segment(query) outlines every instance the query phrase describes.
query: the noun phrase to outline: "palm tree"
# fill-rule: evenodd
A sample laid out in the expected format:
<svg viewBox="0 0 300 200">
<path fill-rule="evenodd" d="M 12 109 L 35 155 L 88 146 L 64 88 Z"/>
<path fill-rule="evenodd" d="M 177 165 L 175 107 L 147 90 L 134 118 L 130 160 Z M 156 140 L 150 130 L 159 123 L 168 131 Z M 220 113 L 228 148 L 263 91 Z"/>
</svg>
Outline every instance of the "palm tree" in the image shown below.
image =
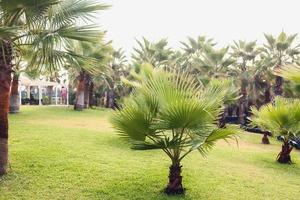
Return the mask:
<svg viewBox="0 0 300 200">
<path fill-rule="evenodd" d="M 13 70 L 12 77 L 12 81 L 10 94 L 10 98 L 9 111 L 11 114 L 15 114 L 19 112 L 20 108 L 19 84 L 19 78 L 22 73 L 34 77 L 38 76 L 37 71 L 33 70 L 29 71 L 28 61 L 29 62 L 30 62 L 30 58 L 32 54 L 32 52 L 28 46 L 23 46 L 20 44 L 16 44 L 19 48 L 15 50 L 14 55 L 14 63 L 15 63 L 12 69 Z"/>
<path fill-rule="evenodd" d="M 153 42 L 153 43 L 148 40 L 144 38 L 143 39 L 142 41 L 136 40 L 138 44 L 138 47 L 134 48 L 134 53 L 132 56 L 134 63 L 138 64 L 149 63 L 156 67 L 164 68 L 164 67 L 168 66 L 168 62 L 172 59 L 170 59 L 173 53 L 172 48 L 168 47 L 168 43 L 166 39 L 162 39 L 157 42 Z"/>
<path fill-rule="evenodd" d="M 285 99 L 281 97 L 275 97 L 275 102 L 262 106 L 258 111 L 256 108 L 252 108 L 253 116 L 252 120 L 254 125 L 258 125 L 266 130 L 271 130 L 275 136 L 282 136 L 283 140 L 282 150 L 277 157 L 277 161 L 280 163 L 292 163 L 290 154 L 293 148 L 293 143 L 292 139 L 300 135 L 299 129 L 300 127 L 300 101 L 295 99 L 294 100 L 290 99 Z"/>
<path fill-rule="evenodd" d="M 1 46 L 0 51 L 0 144 L 0 175 L 7 173 L 8 159 L 8 112 L 12 70 L 15 63 L 15 54 L 20 46 L 30 46 L 32 53 L 31 59 L 28 65 L 33 69 L 37 69 L 41 72 L 45 70 L 53 71 L 57 71 L 68 62 L 76 64 L 76 60 L 80 57 L 70 52 L 67 45 L 71 40 L 93 41 L 99 33 L 95 26 L 87 25 L 82 26 L 77 23 L 83 20 L 88 20 L 96 11 L 104 9 L 108 7 L 93 0 L 67 0 L 63 1 L 53 0 L 15 0 L 13 1 L 5 0 L 0 1 L 0 13 L 1 17 L 0 24 L 0 42 Z"/>
<path fill-rule="evenodd" d="M 144 150 L 159 149 L 163 150 L 172 162 L 169 173 L 169 182 L 165 190 L 166 194 L 181 194 L 185 191 L 182 184 L 181 167 L 181 162 L 188 154 L 194 150 L 198 150 L 202 155 L 206 155 L 209 149 L 214 145 L 217 140 L 222 139 L 230 138 L 238 132 L 233 128 L 220 129 L 216 123 L 219 115 L 223 112 L 223 105 L 226 89 L 214 86 L 204 88 L 192 77 L 183 72 L 167 72 L 157 69 L 153 70 L 152 65 L 146 64 L 142 69 L 137 80 L 131 83 L 135 88 L 133 93 L 125 102 L 122 110 L 115 113 L 112 119 L 112 123 L 116 130 L 124 137 L 132 141 L 132 148 L 138 150 Z"/>
<path fill-rule="evenodd" d="M 86 42 L 77 42 L 74 46 L 74 53 L 81 55 L 85 57 L 92 58 L 88 60 L 84 59 L 78 61 L 78 67 L 74 66 L 70 66 L 72 67 L 70 71 L 74 77 L 76 75 L 77 85 L 76 92 L 76 96 L 74 104 L 74 109 L 79 111 L 85 108 L 89 108 L 89 103 L 90 91 L 94 91 L 92 87 L 94 86 L 93 80 L 93 76 L 100 76 L 106 72 L 108 68 L 107 64 L 108 65 L 110 61 L 112 56 L 113 50 L 110 43 L 105 43 L 103 39 L 103 34 L 96 39 L 93 44 Z"/>
<path fill-rule="evenodd" d="M 298 34 L 288 35 L 282 31 L 277 38 L 272 35 L 268 34 L 264 34 L 267 41 L 267 44 L 264 45 L 263 51 L 268 54 L 272 57 L 271 63 L 274 70 L 278 70 L 282 68 L 282 66 L 287 65 L 285 64 L 293 63 L 298 54 L 300 53 L 299 49 L 300 45 L 293 45 L 297 35 Z M 281 96 L 283 93 L 283 81 L 284 81 L 282 77 L 277 75 L 275 78 L 274 93 L 276 96 L 279 95 Z"/>
<path fill-rule="evenodd" d="M 188 54 L 196 54 L 201 53 L 202 50 L 204 46 L 209 45 L 213 46 L 217 44 L 213 42 L 213 39 L 209 38 L 208 38 L 205 36 L 199 36 L 195 39 L 191 37 L 186 38 L 189 40 L 186 42 L 179 42 L 184 46 L 183 48 L 184 52 Z"/>
<path fill-rule="evenodd" d="M 203 52 L 200 57 L 195 57 L 193 67 L 197 70 L 200 75 L 200 79 L 203 81 L 207 81 L 212 77 L 217 78 L 222 77 L 226 77 L 230 76 L 230 66 L 235 62 L 228 53 L 229 47 L 218 49 L 217 49 L 210 45 L 206 45 L 204 46 L 203 47 Z"/>
<path fill-rule="evenodd" d="M 183 53 L 182 57 L 184 57 L 184 62 L 180 65 L 182 65 L 184 69 L 189 68 L 190 68 L 195 64 L 194 59 L 195 58 L 199 57 L 202 55 L 204 47 L 209 46 L 214 46 L 217 44 L 215 43 L 214 43 L 212 38 L 208 38 L 205 36 L 199 36 L 195 39 L 191 37 L 189 37 L 187 38 L 187 42 L 180 42 L 183 46 Z"/>
<path fill-rule="evenodd" d="M 118 107 L 116 99 L 123 96 L 123 97 L 129 93 L 128 88 L 129 87 L 126 87 L 122 81 L 122 78 L 128 77 L 129 73 L 129 69 L 127 64 L 127 60 L 123 50 L 121 49 L 117 49 L 113 54 L 113 58 L 110 64 L 111 69 L 111 73 L 109 77 L 107 77 L 106 82 L 108 83 L 106 91 L 107 97 L 106 99 L 107 103 L 107 107 L 114 109 Z"/>
<path fill-rule="evenodd" d="M 246 110 L 248 109 L 248 88 L 250 76 L 249 75 L 251 71 L 249 65 L 253 66 L 254 62 L 255 59 L 259 52 L 258 48 L 256 48 L 256 41 L 248 42 L 239 40 L 238 42 L 234 41 L 234 45 L 232 47 L 233 52 L 232 55 L 236 60 L 235 64 L 238 68 L 238 74 L 240 74 L 240 94 L 241 96 L 239 100 L 239 120 L 240 124 L 244 124 L 245 122 L 244 118 Z"/>
<path fill-rule="evenodd" d="M 254 62 L 254 66 L 255 66 L 253 74 L 253 78 L 250 90 L 253 100 L 253 104 L 258 108 L 264 104 L 270 103 L 272 99 L 271 82 L 274 76 L 273 77 L 272 66 L 273 66 L 272 62 L 273 58 L 268 54 L 261 52 L 258 59 Z"/>
</svg>

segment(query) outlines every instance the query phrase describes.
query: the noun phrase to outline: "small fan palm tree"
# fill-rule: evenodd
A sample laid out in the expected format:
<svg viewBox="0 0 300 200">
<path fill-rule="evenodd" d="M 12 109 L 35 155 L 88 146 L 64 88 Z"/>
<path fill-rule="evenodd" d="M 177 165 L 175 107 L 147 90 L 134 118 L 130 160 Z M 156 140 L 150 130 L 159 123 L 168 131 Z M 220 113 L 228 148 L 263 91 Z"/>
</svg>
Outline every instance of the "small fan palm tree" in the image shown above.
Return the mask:
<svg viewBox="0 0 300 200">
<path fill-rule="evenodd" d="M 125 102 L 122 109 L 114 114 L 112 119 L 112 123 L 115 128 L 122 136 L 131 140 L 133 149 L 139 150 L 162 149 L 172 162 L 169 170 L 169 182 L 164 191 L 168 194 L 180 194 L 184 192 L 181 173 L 181 161 L 192 151 L 197 150 L 203 155 L 207 154 L 209 149 L 212 148 L 217 140 L 230 138 L 237 133 L 237 129 L 231 128 L 222 129 L 218 127 L 217 118 L 223 111 L 223 104 L 226 91 L 218 87 L 212 87 L 203 88 L 190 76 L 185 73 L 179 73 L 167 72 L 156 69 L 154 70 L 150 65 L 142 66 L 142 70 L 136 80 L 138 81 L 130 82 L 135 89 L 133 93 Z"/>
<path fill-rule="evenodd" d="M 292 163 L 290 154 L 293 148 L 293 143 L 292 139 L 300 135 L 300 100 L 296 99 L 285 99 L 281 97 L 275 97 L 274 103 L 272 103 L 262 106 L 259 110 L 253 107 L 252 109 L 253 115 L 252 119 L 252 123 L 261 127 L 266 130 L 270 130 L 276 136 L 283 136 L 283 141 L 282 149 L 276 158 L 279 163 Z"/>
</svg>

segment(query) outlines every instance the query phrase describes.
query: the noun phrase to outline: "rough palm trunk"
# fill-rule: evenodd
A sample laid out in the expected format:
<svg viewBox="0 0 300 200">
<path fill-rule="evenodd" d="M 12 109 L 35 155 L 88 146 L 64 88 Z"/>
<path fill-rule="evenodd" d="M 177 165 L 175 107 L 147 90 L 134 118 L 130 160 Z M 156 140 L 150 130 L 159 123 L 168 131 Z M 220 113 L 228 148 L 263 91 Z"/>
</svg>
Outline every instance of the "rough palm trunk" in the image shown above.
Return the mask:
<svg viewBox="0 0 300 200">
<path fill-rule="evenodd" d="M 269 83 L 266 83 L 264 94 L 265 99 L 264 100 L 265 105 L 266 104 L 271 102 L 271 89 L 270 91 L 271 88 Z"/>
<path fill-rule="evenodd" d="M 165 193 L 168 194 L 183 194 L 185 190 L 184 189 L 182 184 L 182 180 L 181 171 L 182 165 L 181 167 L 179 163 L 178 164 L 174 164 L 170 166 L 169 171 L 169 182 L 166 188 L 165 189 Z"/>
<path fill-rule="evenodd" d="M 281 151 L 278 155 L 277 157 L 277 161 L 280 163 L 287 164 L 291 164 L 292 162 L 290 154 L 293 148 L 294 147 L 290 146 L 287 140 L 285 140 L 282 146 L 282 150 Z"/>
<path fill-rule="evenodd" d="M 90 79 L 89 75 L 87 75 L 85 76 L 84 85 L 85 83 L 84 90 L 84 106 L 85 110 L 87 108 L 89 108 L 89 93 L 90 83 Z"/>
<path fill-rule="evenodd" d="M 91 107 L 95 105 L 95 101 L 93 95 L 94 87 L 94 83 L 92 82 L 90 83 L 89 92 L 89 107 Z"/>
<path fill-rule="evenodd" d="M 106 99 L 105 103 L 105 107 L 108 108 L 109 108 L 109 103 L 110 99 L 109 95 L 109 91 L 108 89 L 105 93 L 105 101 Z"/>
<path fill-rule="evenodd" d="M 14 74 L 11 88 L 10 97 L 10 101 L 9 112 L 12 113 L 17 113 L 19 112 L 20 104 L 20 98 L 18 89 L 19 85 L 19 75 L 15 74 Z"/>
<path fill-rule="evenodd" d="M 276 76 L 275 79 L 274 92 L 275 96 L 282 96 L 283 92 L 283 78 L 279 76 Z M 282 61 L 280 57 L 279 62 L 276 68 L 279 69 L 281 68 Z"/>
<path fill-rule="evenodd" d="M 282 96 L 283 94 L 283 78 L 279 76 L 276 76 L 275 80 L 274 93 L 276 96 Z"/>
<path fill-rule="evenodd" d="M 84 107 L 84 85 L 85 87 L 84 78 L 84 72 L 81 72 L 79 76 L 77 77 L 78 81 L 78 83 L 76 93 L 76 97 L 74 105 L 74 110 L 81 111 Z"/>
<path fill-rule="evenodd" d="M 259 108 L 258 97 L 257 87 L 258 83 L 257 84 L 258 80 L 258 76 L 256 75 L 255 74 L 252 87 L 253 95 L 252 94 L 253 98 L 252 96 L 253 105 L 257 108 Z"/>
<path fill-rule="evenodd" d="M 115 93 L 114 89 L 110 89 L 108 93 L 108 97 L 109 95 L 108 100 L 108 107 L 112 109 L 115 109 Z"/>
<path fill-rule="evenodd" d="M 268 136 L 268 132 L 264 131 L 266 132 L 263 132 L 262 144 L 270 144 L 270 142 Z"/>
<path fill-rule="evenodd" d="M 11 84 L 12 61 L 13 57 L 12 50 L 12 48 L 10 40 L 3 40 L 1 41 L 2 45 L 2 48 L 0 48 L 0 175 L 3 175 L 7 173 L 8 163 L 8 120 L 9 104 L 9 100 Z"/>
<path fill-rule="evenodd" d="M 245 113 L 247 106 L 247 90 L 246 83 L 242 83 L 244 82 L 242 80 L 241 92 L 241 96 L 239 100 L 239 123 L 243 125 L 245 124 Z"/>
<path fill-rule="evenodd" d="M 244 120 L 246 108 L 247 106 L 247 88 L 248 82 L 244 75 L 245 74 L 247 69 L 246 68 L 246 61 L 244 61 L 242 66 L 241 68 L 242 72 L 241 79 L 241 87 L 240 92 L 241 96 L 239 100 L 239 111 L 238 115 L 239 123 L 243 125 L 245 124 L 245 120 Z"/>
</svg>

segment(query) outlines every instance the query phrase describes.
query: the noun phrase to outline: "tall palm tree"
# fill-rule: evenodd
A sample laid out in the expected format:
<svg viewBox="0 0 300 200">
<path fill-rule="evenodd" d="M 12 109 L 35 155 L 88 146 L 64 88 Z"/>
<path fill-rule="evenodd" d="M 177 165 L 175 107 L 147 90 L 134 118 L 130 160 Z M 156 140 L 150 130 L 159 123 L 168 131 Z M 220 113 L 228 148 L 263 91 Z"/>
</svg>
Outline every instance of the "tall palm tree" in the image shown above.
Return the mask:
<svg viewBox="0 0 300 200">
<path fill-rule="evenodd" d="M 109 66 L 107 66 L 112 58 L 113 50 L 109 41 L 107 44 L 103 39 L 103 35 L 100 35 L 94 43 L 82 42 L 77 42 L 74 46 L 74 53 L 81 55 L 85 57 L 92 58 L 88 61 L 84 59 L 78 61 L 78 67 L 74 66 L 70 66 L 72 67 L 70 71 L 73 77 L 76 76 L 77 83 L 76 94 L 76 98 L 74 104 L 74 109 L 79 111 L 85 108 L 89 108 L 89 103 L 90 91 L 92 91 L 92 87 L 94 86 L 93 79 L 94 76 L 100 76 L 104 74 L 107 70 Z"/>
<path fill-rule="evenodd" d="M 111 70 L 111 72 L 110 76 L 106 79 L 108 84 L 106 91 L 107 97 L 106 95 L 107 107 L 115 109 L 117 107 L 118 107 L 116 98 L 123 97 L 129 93 L 128 87 L 123 83 L 122 79 L 128 76 L 129 74 L 129 68 L 127 64 L 127 60 L 123 50 L 121 49 L 117 49 L 113 54 L 113 58 L 110 64 Z"/>
<path fill-rule="evenodd" d="M 282 149 L 276 158 L 279 163 L 286 163 L 290 164 L 292 162 L 290 154 L 293 148 L 293 141 L 291 140 L 300 135 L 299 129 L 300 127 L 300 101 L 295 99 L 294 100 L 290 99 L 285 99 L 279 96 L 275 98 L 274 103 L 272 103 L 262 106 L 259 110 L 253 107 L 252 111 L 253 113 L 252 123 L 261 127 L 267 130 L 271 130 L 274 135 L 283 137 L 283 142 Z"/>
<path fill-rule="evenodd" d="M 282 31 L 278 36 L 279 37 L 273 37 L 275 36 L 269 34 L 265 34 L 265 37 L 268 43 L 264 45 L 263 51 L 271 56 L 273 58 L 270 61 L 274 70 L 278 70 L 282 68 L 282 66 L 287 65 L 285 64 L 293 63 L 295 59 L 299 54 L 300 53 L 299 49 L 300 45 L 294 45 L 294 44 L 297 34 L 289 35 Z M 281 76 L 277 75 L 275 78 L 274 93 L 276 96 L 279 95 L 283 95 L 283 79 Z"/>
<path fill-rule="evenodd" d="M 132 141 L 133 149 L 140 150 L 162 149 L 171 160 L 171 165 L 169 169 L 169 182 L 164 191 L 168 194 L 181 194 L 185 191 L 182 184 L 181 167 L 181 161 L 192 151 L 197 150 L 203 155 L 207 154 L 209 149 L 214 145 L 217 140 L 222 139 L 230 138 L 238 132 L 233 128 L 221 129 L 216 123 L 218 117 L 223 111 L 222 107 L 227 89 L 214 86 L 204 88 L 192 77 L 182 72 L 166 72 L 156 69 L 154 71 L 150 64 L 142 67 L 142 70 L 137 81 L 131 82 L 135 89 L 132 95 L 125 102 L 122 110 L 115 113 L 112 119 L 112 123 L 116 130 L 121 133 L 123 137 L 127 138 Z"/>
<path fill-rule="evenodd" d="M 58 70 L 67 62 L 77 64 L 76 59 L 82 57 L 72 53 L 66 44 L 73 40 L 93 41 L 99 33 L 95 26 L 87 25 L 78 25 L 80 21 L 89 19 L 96 11 L 105 9 L 107 6 L 92 0 L 67 0 L 63 1 L 53 0 L 2 0 L 0 3 L 0 46 L 1 44 L 0 53 L 0 127 L 0 175 L 7 173 L 8 159 L 8 116 L 9 100 L 11 84 L 11 76 L 15 62 L 15 54 L 19 46 L 28 45 L 32 50 L 32 56 L 28 65 L 33 69 L 37 69 L 41 72 L 45 70 L 54 71 Z"/>
<path fill-rule="evenodd" d="M 256 46 L 256 41 L 248 42 L 240 40 L 238 42 L 234 40 L 234 45 L 231 47 L 233 51 L 232 55 L 236 60 L 235 65 L 236 63 L 238 73 L 240 76 L 240 94 L 241 96 L 239 100 L 239 120 L 240 124 L 244 124 L 245 122 L 245 113 L 248 108 L 248 88 L 250 77 L 250 64 L 253 68 L 254 62 L 254 61 L 259 52 L 259 50 Z"/>
</svg>

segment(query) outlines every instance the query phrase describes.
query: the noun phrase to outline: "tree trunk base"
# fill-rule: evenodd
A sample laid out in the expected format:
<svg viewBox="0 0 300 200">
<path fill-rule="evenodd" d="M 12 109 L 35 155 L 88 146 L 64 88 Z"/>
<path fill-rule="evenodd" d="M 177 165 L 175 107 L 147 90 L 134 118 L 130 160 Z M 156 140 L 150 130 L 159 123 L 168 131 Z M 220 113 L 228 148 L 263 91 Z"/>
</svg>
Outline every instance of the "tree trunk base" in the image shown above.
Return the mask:
<svg viewBox="0 0 300 200">
<path fill-rule="evenodd" d="M 0 176 L 1 176 L 7 173 L 8 165 L 8 139 L 4 138 L 0 138 Z"/>
<path fill-rule="evenodd" d="M 9 113 L 11 114 L 15 114 L 19 113 L 20 109 L 19 111 L 19 106 L 10 106 L 9 109 Z"/>
<path fill-rule="evenodd" d="M 286 164 L 292 164 L 291 156 L 290 155 L 286 155 L 282 156 L 283 155 L 279 156 L 277 160 L 279 163 Z"/>
<path fill-rule="evenodd" d="M 270 144 L 269 137 L 268 139 L 267 133 L 264 133 L 263 136 L 262 140 L 262 144 Z"/>
<path fill-rule="evenodd" d="M 82 111 L 84 109 L 84 105 L 75 104 L 77 105 L 74 106 L 74 110 L 78 111 Z"/>
<path fill-rule="evenodd" d="M 183 166 L 177 165 L 173 165 L 168 169 L 170 169 L 169 174 L 169 181 L 168 185 L 165 189 L 164 192 L 169 195 L 177 195 L 184 194 L 185 192 L 185 190 L 182 185 L 182 176 L 180 175 L 181 173 L 181 167 Z"/>
<path fill-rule="evenodd" d="M 18 113 L 19 111 L 20 106 L 20 102 L 19 95 L 17 94 L 11 94 L 10 98 L 9 113 Z M 16 86 L 15 86 L 16 88 L 18 87 Z M 19 91 L 14 91 L 17 92 Z"/>
<path fill-rule="evenodd" d="M 293 148 L 294 147 L 291 147 L 287 141 L 282 145 L 282 149 L 280 153 L 278 154 L 277 159 L 278 162 L 284 164 L 292 164 L 292 162 L 290 154 Z"/>
</svg>

